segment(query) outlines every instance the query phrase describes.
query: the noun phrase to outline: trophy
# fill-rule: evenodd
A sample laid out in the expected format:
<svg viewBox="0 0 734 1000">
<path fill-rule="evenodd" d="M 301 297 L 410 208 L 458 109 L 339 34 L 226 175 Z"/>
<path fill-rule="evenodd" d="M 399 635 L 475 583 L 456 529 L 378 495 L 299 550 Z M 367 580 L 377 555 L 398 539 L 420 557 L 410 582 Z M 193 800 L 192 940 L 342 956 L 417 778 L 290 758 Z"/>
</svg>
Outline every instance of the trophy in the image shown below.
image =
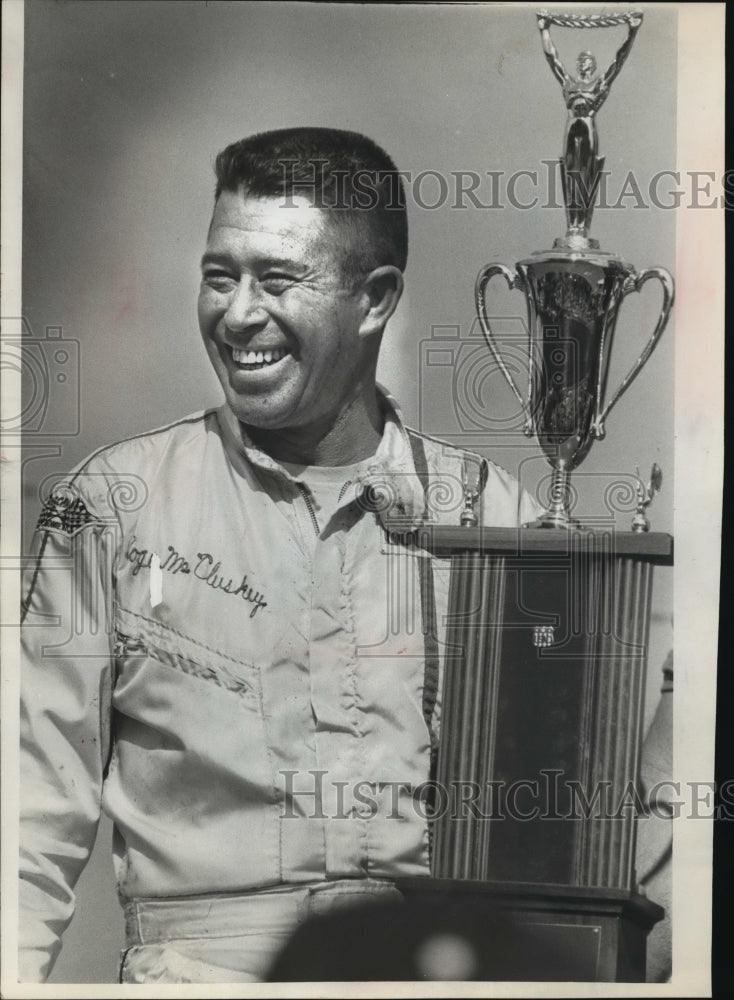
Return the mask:
<svg viewBox="0 0 734 1000">
<path fill-rule="evenodd" d="M 508 952 L 508 980 L 644 982 L 647 935 L 665 911 L 640 891 L 636 871 L 636 812 L 601 805 L 601 799 L 620 804 L 639 784 L 653 573 L 656 565 L 673 565 L 671 536 L 650 530 L 646 513 L 663 480 L 656 464 L 646 484 L 637 474 L 637 507 L 630 532 L 602 526 L 597 530 L 529 531 L 481 525 L 478 512 L 483 467 L 479 461 L 466 461 L 463 470 L 464 507 L 458 525 L 433 525 L 425 547 L 450 563 L 449 601 L 442 646 L 441 726 L 427 788 L 432 789 L 429 848 L 431 878 L 400 879 L 397 885 L 408 901 L 446 911 L 459 906 L 483 942 L 494 914 L 508 912 L 518 935 L 513 955 Z M 551 16 L 543 12 L 538 18 L 545 54 L 562 86 L 569 114 L 561 166 L 568 232 L 550 251 L 534 254 L 511 269 L 495 263 L 483 269 L 477 281 L 477 311 L 492 354 L 522 406 L 527 434 L 534 432 L 553 470 L 551 505 L 539 524 L 551 528 L 577 528 L 569 512 L 569 476 L 603 432 L 607 415 L 646 362 L 663 331 L 673 300 L 673 279 L 659 267 L 637 272 L 619 257 L 601 251 L 588 232 L 603 165 L 597 151 L 595 116 L 628 54 L 642 18 L 634 13 L 605 17 Z M 606 383 L 618 309 L 625 296 L 655 276 L 663 286 L 663 305 L 651 336 L 632 370 L 606 401 Z M 493 340 L 485 306 L 487 284 L 497 274 L 525 293 L 529 320 L 527 397 L 522 397 Z M 575 78 L 565 72 L 548 32 L 552 24 L 580 27 L 626 26 L 626 38 L 609 69 L 598 78 L 593 55 L 581 53 Z M 513 796 L 519 788 L 531 795 L 521 807 Z"/>
<path fill-rule="evenodd" d="M 595 118 L 630 50 L 643 17 L 639 11 L 610 15 L 551 14 L 541 10 L 537 15 L 545 55 L 562 89 L 568 112 L 564 149 L 560 163 L 567 224 L 566 236 L 555 240 L 552 251 L 538 252 L 516 264 L 514 271 L 502 264 L 492 264 L 481 270 L 476 282 L 476 304 L 479 321 L 492 355 L 523 409 L 525 435 L 535 435 L 552 469 L 549 510 L 532 527 L 569 528 L 579 526 L 570 516 L 570 473 L 586 456 L 594 439 L 603 439 L 607 416 L 650 357 L 666 325 L 674 297 L 674 280 L 664 268 L 652 267 L 638 271 L 618 256 L 599 250 L 599 243 L 588 235 L 604 162 L 599 156 Z M 641 288 L 651 277 L 661 281 L 664 299 L 654 330 L 634 365 L 613 394 L 606 400 L 607 377 L 618 311 L 625 296 Z M 522 396 L 495 343 L 486 311 L 487 286 L 495 275 L 502 275 L 510 288 L 525 292 L 529 327 L 527 399 Z M 592 52 L 582 51 L 578 57 L 575 77 L 565 70 L 549 32 L 551 24 L 571 28 L 601 28 L 625 24 L 628 33 L 609 68 L 600 76 Z"/>
</svg>

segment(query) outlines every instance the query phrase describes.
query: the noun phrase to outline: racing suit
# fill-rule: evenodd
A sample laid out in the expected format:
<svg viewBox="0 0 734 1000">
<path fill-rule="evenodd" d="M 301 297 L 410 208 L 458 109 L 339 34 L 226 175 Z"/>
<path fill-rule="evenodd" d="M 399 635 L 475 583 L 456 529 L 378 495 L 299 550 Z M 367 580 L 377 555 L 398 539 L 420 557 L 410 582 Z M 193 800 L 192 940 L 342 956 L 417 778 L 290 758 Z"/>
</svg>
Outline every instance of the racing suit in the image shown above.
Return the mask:
<svg viewBox="0 0 734 1000">
<path fill-rule="evenodd" d="M 420 797 L 440 727 L 440 656 L 429 678 L 424 631 L 428 565 L 438 653 L 448 598 L 448 564 L 429 557 L 412 530 L 418 523 L 459 523 L 468 456 L 456 448 L 407 431 L 394 403 L 384 395 L 385 429 L 379 448 L 358 481 L 349 485 L 328 523 L 318 525 L 308 487 L 252 444 L 227 406 L 206 412 L 98 451 L 52 493 L 41 514 L 24 592 L 22 702 L 21 977 L 35 982 L 46 977 L 74 908 L 74 885 L 91 851 L 101 809 L 114 821 L 114 865 L 121 902 L 133 911 L 137 902 L 204 898 L 357 880 L 371 884 L 428 872 L 428 828 Z M 481 523 L 509 527 L 536 516 L 535 506 L 506 472 L 482 461 Z"/>
</svg>

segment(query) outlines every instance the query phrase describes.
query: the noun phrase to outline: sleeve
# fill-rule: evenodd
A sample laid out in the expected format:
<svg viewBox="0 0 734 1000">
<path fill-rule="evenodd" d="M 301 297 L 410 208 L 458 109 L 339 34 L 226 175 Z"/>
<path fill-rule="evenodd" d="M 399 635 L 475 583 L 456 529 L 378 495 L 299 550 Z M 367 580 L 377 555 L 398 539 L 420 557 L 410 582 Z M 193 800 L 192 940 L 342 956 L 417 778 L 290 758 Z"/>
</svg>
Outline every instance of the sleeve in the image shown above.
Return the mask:
<svg viewBox="0 0 734 1000">
<path fill-rule="evenodd" d="M 530 523 L 542 516 L 543 508 L 516 479 L 495 463 L 488 461 L 486 465 L 486 477 L 481 499 L 481 512 L 480 523 L 486 527 L 515 527 Z"/>
<path fill-rule="evenodd" d="M 676 799 L 676 785 L 673 780 L 673 655 L 671 650 L 663 667 L 664 680 L 660 700 L 642 748 L 641 775 L 646 812 L 638 821 L 637 830 L 636 868 L 641 892 L 664 908 L 665 916 L 649 933 L 647 949 L 647 982 L 668 982 L 672 971 L 672 944 L 671 931 L 673 820 L 677 814 Z"/>
<path fill-rule="evenodd" d="M 61 948 L 61 935 L 74 913 L 74 888 L 93 846 L 100 814 L 103 777 L 109 750 L 111 680 L 113 675 L 110 620 L 116 526 L 93 514 L 84 498 L 66 488 L 55 491 L 44 508 L 33 542 L 33 554 L 23 585 L 21 644 L 21 677 L 19 963 L 21 981 L 44 982 Z"/>
</svg>

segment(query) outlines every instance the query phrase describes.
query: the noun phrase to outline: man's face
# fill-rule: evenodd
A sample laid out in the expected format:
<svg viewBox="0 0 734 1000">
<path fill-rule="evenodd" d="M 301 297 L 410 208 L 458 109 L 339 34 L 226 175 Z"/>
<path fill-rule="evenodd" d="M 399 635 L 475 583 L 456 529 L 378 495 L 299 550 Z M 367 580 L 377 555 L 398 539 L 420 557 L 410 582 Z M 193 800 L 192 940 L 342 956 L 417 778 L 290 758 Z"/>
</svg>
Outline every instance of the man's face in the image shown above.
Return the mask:
<svg viewBox="0 0 734 1000">
<path fill-rule="evenodd" d="M 241 192 L 223 192 L 217 201 L 202 262 L 202 278 L 198 307 L 200 327 L 208 353 L 232 410 L 242 423 L 265 430 L 286 430 L 335 420 L 358 393 L 365 369 L 365 342 L 358 334 L 365 304 L 357 289 L 346 287 L 341 271 L 336 237 L 322 211 L 310 206 L 307 199 L 295 195 L 286 206 L 283 199 L 253 197 Z"/>
</svg>

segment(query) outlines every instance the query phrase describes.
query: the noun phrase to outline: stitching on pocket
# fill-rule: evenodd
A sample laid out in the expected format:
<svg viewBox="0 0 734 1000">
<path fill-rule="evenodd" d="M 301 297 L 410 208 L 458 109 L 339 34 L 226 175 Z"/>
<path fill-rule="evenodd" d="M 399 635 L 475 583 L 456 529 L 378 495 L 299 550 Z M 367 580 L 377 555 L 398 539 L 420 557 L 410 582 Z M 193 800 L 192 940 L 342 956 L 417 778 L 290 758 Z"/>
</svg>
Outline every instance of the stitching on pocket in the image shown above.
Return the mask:
<svg viewBox="0 0 734 1000">
<path fill-rule="evenodd" d="M 132 610 L 118 606 L 118 611 L 131 616 L 153 626 L 155 628 L 169 633 L 176 636 L 197 647 L 213 654 L 218 657 L 250 670 L 257 670 L 254 665 L 237 659 L 217 649 L 199 641 L 173 627 L 155 619 L 152 619 Z"/>
<path fill-rule="evenodd" d="M 116 630 L 115 652 L 117 656 L 145 656 L 172 668 L 204 681 L 211 681 L 221 688 L 246 698 L 251 698 L 260 703 L 258 686 L 235 676 L 222 665 L 215 667 L 199 663 L 180 653 L 162 649 L 141 637 L 132 637 Z"/>
</svg>

